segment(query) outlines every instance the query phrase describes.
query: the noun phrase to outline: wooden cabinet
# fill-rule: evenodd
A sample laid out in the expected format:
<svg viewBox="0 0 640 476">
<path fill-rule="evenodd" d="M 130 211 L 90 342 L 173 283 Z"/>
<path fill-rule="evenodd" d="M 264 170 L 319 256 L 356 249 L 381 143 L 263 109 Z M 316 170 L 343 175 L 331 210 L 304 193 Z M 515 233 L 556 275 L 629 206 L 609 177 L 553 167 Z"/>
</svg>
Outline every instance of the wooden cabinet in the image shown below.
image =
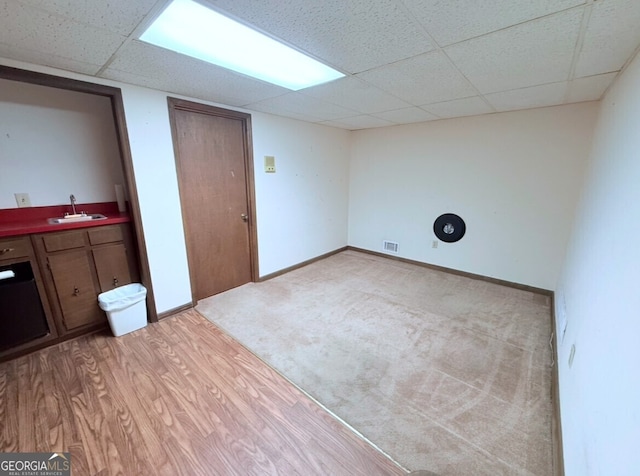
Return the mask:
<svg viewBox="0 0 640 476">
<path fill-rule="evenodd" d="M 131 275 L 132 264 L 131 259 L 127 251 L 131 243 L 126 228 L 116 226 L 96 228 L 88 231 L 88 236 L 92 249 L 93 260 L 95 264 L 99 285 L 101 292 L 105 292 L 117 287 L 133 282 Z"/>
<path fill-rule="evenodd" d="M 99 284 L 101 292 L 106 292 L 116 287 L 131 283 L 131 279 L 126 251 L 126 247 L 122 244 L 113 245 L 96 248 L 92 250 L 93 258 L 95 264 Z"/>
<path fill-rule="evenodd" d="M 94 324 L 103 323 L 105 316 L 97 304 L 97 294 L 93 274 L 86 250 L 77 250 L 48 256 L 47 261 L 53 281 L 65 331 L 69 331 Z"/>
<path fill-rule="evenodd" d="M 16 259 L 25 258 L 29 259 L 33 254 L 32 247 L 28 237 L 18 237 L 14 238 L 8 238 L 0 239 L 0 261 L 5 262 L 11 262 Z"/>
<path fill-rule="evenodd" d="M 134 255 L 130 230 L 127 224 L 120 224 L 37 235 L 33 236 L 34 245 L 42 266 L 48 270 L 45 274 L 45 282 L 59 331 L 63 335 L 82 332 L 106 325 L 106 315 L 98 306 L 98 294 L 135 281 L 139 279 Z"/>
</svg>

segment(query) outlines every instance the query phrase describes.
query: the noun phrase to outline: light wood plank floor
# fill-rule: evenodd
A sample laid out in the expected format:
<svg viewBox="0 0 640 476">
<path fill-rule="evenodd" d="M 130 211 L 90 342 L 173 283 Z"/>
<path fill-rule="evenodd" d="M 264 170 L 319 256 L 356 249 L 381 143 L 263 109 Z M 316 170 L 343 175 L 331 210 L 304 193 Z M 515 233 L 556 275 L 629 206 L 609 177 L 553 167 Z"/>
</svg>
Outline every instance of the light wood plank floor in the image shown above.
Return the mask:
<svg viewBox="0 0 640 476">
<path fill-rule="evenodd" d="M 71 451 L 73 475 L 330 475 L 401 475 L 407 473 L 364 441 L 257 358 L 194 311 L 189 311 L 119 338 L 113 338 L 106 332 L 80 338 L 0 364 L 0 452 Z"/>
</svg>

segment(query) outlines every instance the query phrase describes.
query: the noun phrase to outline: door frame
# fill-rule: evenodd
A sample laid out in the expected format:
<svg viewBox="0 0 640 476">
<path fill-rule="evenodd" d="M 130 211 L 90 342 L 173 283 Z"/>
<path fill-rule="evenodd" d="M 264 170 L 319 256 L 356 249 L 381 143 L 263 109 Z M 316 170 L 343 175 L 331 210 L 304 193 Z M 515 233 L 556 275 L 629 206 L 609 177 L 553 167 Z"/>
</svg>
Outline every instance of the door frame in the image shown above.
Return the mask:
<svg viewBox="0 0 640 476">
<path fill-rule="evenodd" d="M 250 114 L 171 97 L 167 97 L 168 105 L 178 184 L 185 240 L 188 262 L 191 262 L 190 251 L 187 242 L 188 223 L 184 220 L 185 214 L 182 185 L 180 177 L 182 172 L 180 156 L 177 140 L 177 130 L 175 116 L 176 111 L 182 111 L 203 114 L 237 120 L 241 122 L 243 126 L 244 164 L 245 170 L 245 189 L 247 198 L 249 235 L 249 252 L 251 275 L 251 282 L 257 282 L 259 278 L 257 229 L 256 222 L 255 187 L 252 142 L 252 127 Z M 197 302 L 194 292 L 194 274 L 189 264 L 189 271 L 192 294 L 192 305 L 195 306 Z"/>
</svg>

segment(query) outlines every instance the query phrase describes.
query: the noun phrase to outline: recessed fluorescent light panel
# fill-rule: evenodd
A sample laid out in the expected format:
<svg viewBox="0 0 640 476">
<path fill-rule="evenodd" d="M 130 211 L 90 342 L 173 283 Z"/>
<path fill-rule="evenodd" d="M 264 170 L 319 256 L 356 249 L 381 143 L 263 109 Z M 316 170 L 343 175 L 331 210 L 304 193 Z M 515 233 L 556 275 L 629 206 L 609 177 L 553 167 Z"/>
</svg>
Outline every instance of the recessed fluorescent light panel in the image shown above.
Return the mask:
<svg viewBox="0 0 640 476">
<path fill-rule="evenodd" d="M 345 75 L 275 40 L 191 0 L 174 0 L 141 36 L 140 40 L 183 54 L 259 79 L 293 90 L 298 90 L 331 81 Z"/>
</svg>

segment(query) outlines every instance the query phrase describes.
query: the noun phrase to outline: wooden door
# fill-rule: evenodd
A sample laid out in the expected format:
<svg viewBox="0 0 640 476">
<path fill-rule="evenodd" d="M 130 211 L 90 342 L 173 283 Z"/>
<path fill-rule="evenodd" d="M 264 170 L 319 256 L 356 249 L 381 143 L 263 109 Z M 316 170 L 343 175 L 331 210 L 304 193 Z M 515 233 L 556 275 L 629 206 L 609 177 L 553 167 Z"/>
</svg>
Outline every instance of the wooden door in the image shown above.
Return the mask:
<svg viewBox="0 0 640 476">
<path fill-rule="evenodd" d="M 58 297 L 65 329 L 70 331 L 83 326 L 99 323 L 106 320 L 104 312 L 98 307 L 97 294 L 94 284 L 93 275 L 86 250 L 78 250 L 52 255 L 47 258 Z"/>
<path fill-rule="evenodd" d="M 101 292 L 106 292 L 123 285 L 132 283 L 129 269 L 129 265 L 125 245 L 120 243 L 92 249 L 92 252 Z"/>
<path fill-rule="evenodd" d="M 170 106 L 182 209 L 193 297 L 196 301 L 244 284 L 254 279 L 255 245 L 253 222 L 251 156 L 249 144 L 250 116 L 242 113 L 170 99 Z"/>
</svg>

